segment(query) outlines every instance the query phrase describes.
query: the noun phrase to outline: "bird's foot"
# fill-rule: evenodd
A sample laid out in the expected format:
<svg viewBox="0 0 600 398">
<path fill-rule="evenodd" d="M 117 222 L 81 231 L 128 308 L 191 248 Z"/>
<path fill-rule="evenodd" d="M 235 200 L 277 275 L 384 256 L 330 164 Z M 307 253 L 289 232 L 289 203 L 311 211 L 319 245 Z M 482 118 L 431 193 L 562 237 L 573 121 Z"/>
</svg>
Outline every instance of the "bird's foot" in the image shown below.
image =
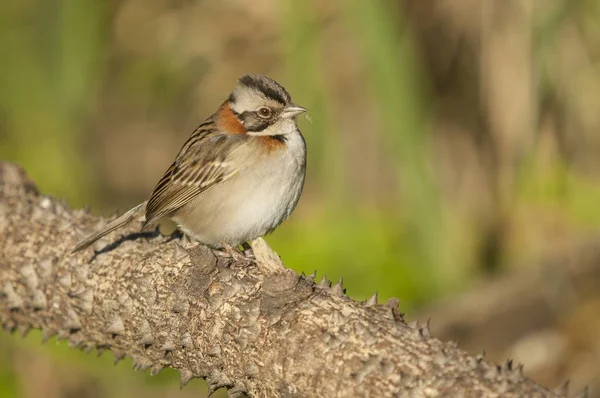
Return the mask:
<svg viewBox="0 0 600 398">
<path fill-rule="evenodd" d="M 167 244 L 172 241 L 177 240 L 181 242 L 186 242 L 186 243 L 190 241 L 188 236 L 178 229 L 176 229 L 161 243 L 166 244 Z M 158 231 L 158 226 L 157 229 Z"/>
<path fill-rule="evenodd" d="M 229 257 L 233 259 L 235 261 L 239 261 L 246 260 L 248 259 L 245 254 L 239 251 L 239 250 L 225 242 L 221 242 L 222 250 L 218 252 L 221 256 L 225 257 Z"/>
</svg>

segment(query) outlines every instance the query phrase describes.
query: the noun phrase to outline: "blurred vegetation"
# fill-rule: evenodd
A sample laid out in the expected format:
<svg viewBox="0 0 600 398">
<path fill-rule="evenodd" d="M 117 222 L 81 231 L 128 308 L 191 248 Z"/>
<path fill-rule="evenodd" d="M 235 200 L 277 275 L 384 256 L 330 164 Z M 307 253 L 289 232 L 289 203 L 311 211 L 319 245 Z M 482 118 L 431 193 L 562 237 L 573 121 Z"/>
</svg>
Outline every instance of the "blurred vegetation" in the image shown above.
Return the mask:
<svg viewBox="0 0 600 398">
<path fill-rule="evenodd" d="M 90 204 L 94 211 L 108 215 L 144 200 L 187 136 L 228 94 L 238 76 L 251 71 L 270 75 L 286 85 L 296 101 L 310 109 L 310 120 L 299 121 L 309 146 L 308 182 L 299 207 L 290 220 L 267 239 L 290 267 L 309 273 L 316 270 L 334 280 L 343 277 L 350 295 L 361 300 L 377 289 L 381 297 L 399 296 L 405 311 L 466 287 L 478 278 L 511 270 L 515 264 L 534 263 L 546 253 L 581 239 L 600 227 L 600 116 L 599 76 L 600 8 L 594 0 L 544 0 L 493 2 L 431 0 L 319 2 L 262 0 L 239 2 L 128 0 L 105 2 L 89 0 L 25 0 L 0 3 L 0 159 L 17 161 L 25 167 L 44 192 L 65 198 L 75 207 Z M 148 395 L 147 376 L 106 369 L 106 361 L 88 360 L 63 348 L 38 348 L 38 335 L 23 342 L 0 335 L 0 350 L 15 363 L 0 362 L 0 396 L 35 396 L 21 374 L 43 352 L 40 366 L 82 363 L 87 379 L 99 384 L 110 373 L 120 382 L 80 392 L 75 396 L 112 396 L 129 381 L 126 397 Z M 186 395 L 186 391 L 173 393 L 172 373 L 155 396 Z M 71 396 L 57 388 L 56 396 Z"/>
</svg>

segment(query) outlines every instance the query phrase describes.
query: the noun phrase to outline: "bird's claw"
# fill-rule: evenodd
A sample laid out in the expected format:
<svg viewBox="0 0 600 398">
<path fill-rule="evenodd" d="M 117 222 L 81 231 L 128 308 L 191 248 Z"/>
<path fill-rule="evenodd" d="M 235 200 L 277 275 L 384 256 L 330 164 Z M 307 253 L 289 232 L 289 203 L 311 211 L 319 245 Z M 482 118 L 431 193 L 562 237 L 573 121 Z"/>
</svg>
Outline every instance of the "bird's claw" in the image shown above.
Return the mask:
<svg viewBox="0 0 600 398">
<path fill-rule="evenodd" d="M 221 242 L 222 250 L 217 253 L 224 257 L 228 257 L 232 258 L 236 262 L 248 260 L 252 258 L 246 254 L 246 251 L 242 252 L 228 244 L 229 243 Z"/>
</svg>

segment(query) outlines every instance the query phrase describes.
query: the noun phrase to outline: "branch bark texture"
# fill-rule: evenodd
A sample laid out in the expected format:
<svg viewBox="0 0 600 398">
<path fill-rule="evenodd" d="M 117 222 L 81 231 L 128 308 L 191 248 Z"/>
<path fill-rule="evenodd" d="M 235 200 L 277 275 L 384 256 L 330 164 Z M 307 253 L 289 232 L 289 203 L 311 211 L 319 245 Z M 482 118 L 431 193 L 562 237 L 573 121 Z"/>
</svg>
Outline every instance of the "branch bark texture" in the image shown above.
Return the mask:
<svg viewBox="0 0 600 398">
<path fill-rule="evenodd" d="M 140 225 L 137 221 L 126 230 L 113 233 L 96 245 L 97 254 L 91 249 L 75 254 L 69 253 L 79 239 L 105 222 L 83 210 L 72 210 L 64 202 L 39 194 L 32 181 L 16 165 L 0 162 L 0 321 L 7 330 L 41 328 L 45 339 L 55 335 L 84 350 L 111 350 L 117 361 L 127 355 L 132 357 L 137 369 L 158 373 L 165 366 L 180 371 L 182 386 L 195 377 L 205 378 L 211 390 L 226 386 L 231 396 L 282 397 L 332 397 L 451 396 L 456 397 L 565 396 L 550 391 L 525 378 L 520 367 L 509 364 L 499 367 L 430 336 L 427 325 L 406 325 L 394 299 L 389 304 L 378 304 L 375 297 L 361 303 L 346 296 L 341 283 L 332 286 L 326 279 L 317 284 L 311 276 L 300 276 L 283 266 L 276 255 L 260 240 L 255 246 L 257 261 L 233 261 L 218 256 L 203 246 L 157 236 L 122 239 L 121 234 L 136 234 Z"/>
</svg>

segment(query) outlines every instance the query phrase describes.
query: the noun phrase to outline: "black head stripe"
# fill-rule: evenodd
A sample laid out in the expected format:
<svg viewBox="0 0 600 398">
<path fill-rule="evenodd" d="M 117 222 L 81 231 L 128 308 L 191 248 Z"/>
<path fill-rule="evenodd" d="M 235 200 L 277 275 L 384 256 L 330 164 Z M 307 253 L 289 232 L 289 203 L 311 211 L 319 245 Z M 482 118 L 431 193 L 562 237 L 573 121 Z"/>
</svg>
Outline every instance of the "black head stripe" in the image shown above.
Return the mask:
<svg viewBox="0 0 600 398">
<path fill-rule="evenodd" d="M 278 83 L 272 79 L 261 75 L 249 74 L 241 77 L 239 81 L 242 84 L 247 87 L 258 91 L 265 95 L 268 98 L 276 101 L 284 105 L 290 104 L 291 98 L 289 93 Z"/>
</svg>

